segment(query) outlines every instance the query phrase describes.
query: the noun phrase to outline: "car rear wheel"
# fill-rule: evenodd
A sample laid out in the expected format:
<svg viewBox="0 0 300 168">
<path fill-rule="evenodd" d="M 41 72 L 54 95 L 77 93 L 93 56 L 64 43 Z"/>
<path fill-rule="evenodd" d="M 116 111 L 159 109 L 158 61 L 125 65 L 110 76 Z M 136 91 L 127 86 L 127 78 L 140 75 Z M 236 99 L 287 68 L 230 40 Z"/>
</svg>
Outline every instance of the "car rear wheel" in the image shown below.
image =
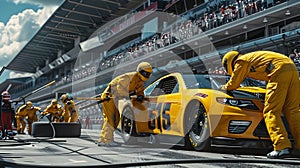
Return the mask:
<svg viewBox="0 0 300 168">
<path fill-rule="evenodd" d="M 185 137 L 186 146 L 193 149 L 201 151 L 205 151 L 209 150 L 211 143 L 209 126 L 207 114 L 203 105 L 199 102 L 194 102 L 190 103 L 186 110 L 185 125 L 186 136 Z"/>
<path fill-rule="evenodd" d="M 137 142 L 136 137 L 137 139 L 136 128 L 134 118 L 134 114 L 131 108 L 129 107 L 125 107 L 122 113 L 122 118 L 121 133 L 125 144 L 133 144 Z"/>
</svg>

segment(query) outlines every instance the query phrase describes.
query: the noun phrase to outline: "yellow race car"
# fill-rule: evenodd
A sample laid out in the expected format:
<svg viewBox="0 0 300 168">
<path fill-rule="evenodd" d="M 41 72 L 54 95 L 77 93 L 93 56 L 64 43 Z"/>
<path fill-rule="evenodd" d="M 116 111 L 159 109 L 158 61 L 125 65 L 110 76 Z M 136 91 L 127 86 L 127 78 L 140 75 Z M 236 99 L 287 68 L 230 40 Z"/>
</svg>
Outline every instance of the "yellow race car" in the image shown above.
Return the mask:
<svg viewBox="0 0 300 168">
<path fill-rule="evenodd" d="M 207 150 L 212 146 L 232 146 L 262 148 L 268 148 L 272 147 L 265 126 L 262 113 L 263 108 L 265 91 L 263 83 L 250 79 L 245 79 L 240 88 L 234 91 L 227 92 L 219 89 L 230 77 L 225 75 L 195 74 L 191 74 L 171 73 L 160 78 L 145 88 L 145 100 L 142 104 L 134 99 L 120 101 L 118 106 L 121 117 L 121 121 L 118 127 L 123 137 L 125 143 L 133 143 L 144 137 L 148 137 L 153 141 L 172 144 L 182 144 L 188 147 L 191 147 L 197 150 Z"/>
</svg>

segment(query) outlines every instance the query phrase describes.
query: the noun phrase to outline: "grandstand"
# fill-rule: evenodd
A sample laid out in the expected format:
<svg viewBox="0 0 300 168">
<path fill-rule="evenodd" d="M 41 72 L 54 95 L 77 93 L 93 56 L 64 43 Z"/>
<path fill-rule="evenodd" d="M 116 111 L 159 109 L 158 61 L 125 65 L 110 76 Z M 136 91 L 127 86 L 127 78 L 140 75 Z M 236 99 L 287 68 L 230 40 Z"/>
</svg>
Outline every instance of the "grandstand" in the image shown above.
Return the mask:
<svg viewBox="0 0 300 168">
<path fill-rule="evenodd" d="M 73 97 L 92 97 L 102 92 L 110 80 L 115 76 L 127 71 L 132 71 L 140 61 L 148 61 L 155 67 L 152 80 L 171 71 L 183 70 L 196 69 L 200 71 L 207 71 L 220 68 L 220 57 L 226 52 L 233 49 L 238 49 L 245 52 L 263 49 L 275 51 L 288 55 L 300 47 L 300 19 L 299 15 L 300 2 L 296 0 L 275 0 L 271 3 L 262 4 L 260 0 L 242 1 L 229 0 L 225 1 L 217 0 L 150 0 L 146 1 L 134 0 L 91 0 L 87 1 L 73 0 L 68 0 L 61 5 L 28 43 L 5 68 L 14 71 L 28 72 L 33 74 L 31 78 L 9 79 L 2 83 L 0 87 L 3 91 L 10 84 L 12 84 L 10 92 L 15 100 L 55 79 L 55 84 L 41 91 L 26 98 L 38 104 L 43 108 L 50 103 L 51 99 L 57 98 L 63 93 L 72 93 Z M 80 108 L 80 119 L 90 118 L 95 125 L 99 124 L 101 117 L 101 113 L 95 102 L 81 101 L 76 103 Z M 85 123 L 87 128 L 89 123 Z"/>
</svg>

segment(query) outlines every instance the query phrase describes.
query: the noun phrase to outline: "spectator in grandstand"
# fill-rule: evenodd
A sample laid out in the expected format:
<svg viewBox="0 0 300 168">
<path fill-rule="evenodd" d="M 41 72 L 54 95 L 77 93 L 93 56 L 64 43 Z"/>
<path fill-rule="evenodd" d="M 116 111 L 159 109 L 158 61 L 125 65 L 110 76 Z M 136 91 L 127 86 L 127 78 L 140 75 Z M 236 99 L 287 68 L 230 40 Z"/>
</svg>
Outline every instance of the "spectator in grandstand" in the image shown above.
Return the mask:
<svg viewBox="0 0 300 168">
<path fill-rule="evenodd" d="M 136 101 L 143 102 L 144 96 L 144 89 L 143 85 L 145 81 L 147 81 L 152 73 L 152 66 L 147 62 L 141 62 L 137 67 L 136 72 L 129 72 L 122 75 L 118 76 L 111 81 L 108 86 L 101 95 L 101 98 L 106 99 L 102 104 L 104 121 L 98 142 L 98 146 L 119 146 L 120 144 L 114 141 L 113 131 L 116 129 L 118 125 L 120 120 L 120 116 L 117 105 L 119 100 L 124 99 L 129 99 L 131 94 L 137 95 Z"/>
<path fill-rule="evenodd" d="M 286 56 L 279 53 L 268 51 L 258 51 L 245 54 L 242 54 L 237 51 L 230 51 L 223 56 L 222 63 L 228 74 L 231 75 L 231 79 L 221 88 L 224 90 L 232 90 L 237 89 L 245 77 L 250 77 L 258 80 L 267 81 L 266 89 L 265 104 L 263 111 L 264 118 L 268 132 L 273 143 L 274 151 L 267 154 L 267 158 L 284 158 L 290 155 L 290 150 L 292 147 L 290 140 L 288 138 L 288 134 L 281 118 L 281 113 L 285 116 L 289 126 L 292 135 L 294 139 L 294 151 L 300 151 L 300 125 L 299 96 L 300 89 L 299 82 L 299 77 L 297 69 L 294 63 Z"/>
<path fill-rule="evenodd" d="M 214 69 L 213 74 L 219 74 L 219 68 L 217 67 L 215 67 L 215 71 Z"/>
<path fill-rule="evenodd" d="M 63 110 L 60 104 L 59 105 L 57 99 L 52 99 L 51 102 L 51 104 L 47 106 L 45 110 L 41 113 L 42 115 L 42 117 L 47 115 L 51 115 L 49 116 L 50 121 L 56 122 L 60 122 L 60 119 L 62 115 L 63 111 Z"/>
<path fill-rule="evenodd" d="M 269 8 L 273 6 L 274 4 L 274 0 L 266 0 L 267 2 L 267 8 Z"/>
<path fill-rule="evenodd" d="M 218 74 L 226 75 L 226 73 L 223 67 L 220 67 L 219 70 Z"/>
<path fill-rule="evenodd" d="M 78 120 L 78 110 L 76 106 L 75 107 L 75 102 L 74 102 L 72 97 L 68 94 L 65 94 L 61 95 L 60 99 L 62 102 L 64 106 L 64 109 L 62 114 L 60 118 L 61 123 L 62 121 L 67 122 L 77 122 Z"/>
<path fill-rule="evenodd" d="M 293 59 L 292 59 L 296 65 L 300 64 L 300 54 L 297 49 L 293 49 L 295 50 L 293 51 L 295 55 Z"/>
<path fill-rule="evenodd" d="M 296 54 L 293 53 L 289 54 L 289 57 L 293 62 L 295 58 L 295 55 Z"/>
<path fill-rule="evenodd" d="M 269 0 L 261 0 L 261 5 L 262 3 L 261 10 L 263 10 L 267 9 L 267 1 Z"/>
</svg>

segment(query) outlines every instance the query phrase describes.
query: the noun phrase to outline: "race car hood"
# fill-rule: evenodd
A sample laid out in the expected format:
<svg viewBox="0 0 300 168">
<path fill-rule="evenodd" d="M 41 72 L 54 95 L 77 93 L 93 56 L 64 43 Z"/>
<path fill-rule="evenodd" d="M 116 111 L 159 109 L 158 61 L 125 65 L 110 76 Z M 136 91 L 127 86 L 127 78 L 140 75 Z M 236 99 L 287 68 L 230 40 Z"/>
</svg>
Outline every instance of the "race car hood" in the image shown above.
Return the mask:
<svg viewBox="0 0 300 168">
<path fill-rule="evenodd" d="M 241 87 L 236 90 L 230 91 L 226 91 L 227 93 L 228 94 L 233 97 L 238 98 L 242 98 L 259 99 L 264 100 L 265 96 L 265 91 L 266 93 L 265 89 L 258 87 Z"/>
</svg>

